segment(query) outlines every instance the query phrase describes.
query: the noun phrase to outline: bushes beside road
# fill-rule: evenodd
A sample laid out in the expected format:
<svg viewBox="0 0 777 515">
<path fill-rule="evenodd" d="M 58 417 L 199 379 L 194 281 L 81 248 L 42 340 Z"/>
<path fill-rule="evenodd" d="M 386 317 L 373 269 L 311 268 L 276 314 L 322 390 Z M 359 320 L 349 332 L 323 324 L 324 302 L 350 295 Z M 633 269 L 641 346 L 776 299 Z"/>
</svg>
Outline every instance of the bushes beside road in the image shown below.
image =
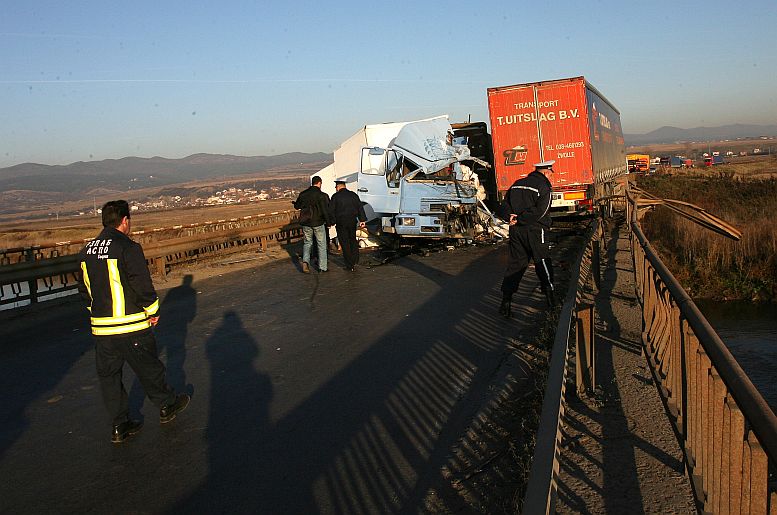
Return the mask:
<svg viewBox="0 0 777 515">
<path fill-rule="evenodd" d="M 742 240 L 737 242 L 712 232 L 661 207 L 646 215 L 642 222 L 643 229 L 666 264 L 692 297 L 698 298 L 773 301 L 777 298 L 777 226 L 774 220 L 777 213 L 777 178 L 744 180 L 733 174 L 656 176 L 641 177 L 638 182 L 639 187 L 659 197 L 680 200 L 695 204 L 732 224 L 743 232 Z"/>
</svg>

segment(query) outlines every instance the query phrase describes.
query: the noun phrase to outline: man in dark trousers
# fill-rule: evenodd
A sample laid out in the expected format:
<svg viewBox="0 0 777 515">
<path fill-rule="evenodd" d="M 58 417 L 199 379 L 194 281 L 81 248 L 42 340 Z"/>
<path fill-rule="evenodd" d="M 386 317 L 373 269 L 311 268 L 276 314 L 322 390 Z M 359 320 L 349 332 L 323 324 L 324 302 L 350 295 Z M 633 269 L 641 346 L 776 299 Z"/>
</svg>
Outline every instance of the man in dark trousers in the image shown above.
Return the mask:
<svg viewBox="0 0 777 515">
<path fill-rule="evenodd" d="M 511 297 L 518 289 L 521 279 L 529 264 L 529 257 L 533 260 L 538 277 L 549 307 L 555 307 L 555 296 L 553 280 L 553 270 L 550 258 L 549 245 L 549 236 L 551 221 L 549 212 L 552 186 L 546 175 L 553 172 L 552 166 L 556 161 L 546 161 L 535 164 L 535 170 L 523 178 L 516 181 L 509 190 L 501 207 L 501 214 L 504 220 L 509 220 L 509 260 L 501 288 L 503 296 L 499 311 L 506 319 L 511 317 Z"/>
<path fill-rule="evenodd" d="M 304 240 L 303 245 L 302 272 L 310 273 L 310 257 L 314 237 L 318 250 L 318 265 L 320 273 L 328 271 L 327 258 L 328 237 L 327 237 L 326 225 L 333 225 L 333 221 L 330 216 L 329 205 L 329 196 L 321 190 L 322 179 L 317 175 L 311 178 L 311 186 L 300 193 L 297 199 L 293 204 L 295 208 L 300 210 L 300 219 L 299 223 L 302 227 Z"/>
<path fill-rule="evenodd" d="M 354 271 L 359 261 L 359 249 L 356 234 L 357 221 L 360 228 L 364 227 L 366 223 L 366 216 L 363 205 L 357 194 L 347 189 L 345 181 L 335 180 L 336 190 L 330 201 L 330 213 L 335 222 L 338 241 L 340 245 L 347 270 Z"/>
<path fill-rule="evenodd" d="M 143 423 L 129 418 L 128 397 L 121 377 L 125 360 L 130 365 L 151 401 L 160 408 L 160 423 L 164 424 L 172 421 L 189 404 L 189 394 L 176 394 L 165 380 L 165 367 L 158 358 L 156 341 L 152 328 L 158 324 L 159 300 L 155 291 L 141 246 L 130 238 L 131 226 L 129 205 L 125 200 L 107 202 L 102 209 L 103 231 L 82 249 L 79 255 L 81 274 L 79 289 L 88 305 L 92 332 L 95 342 L 96 366 L 104 402 L 112 419 L 113 429 L 111 441 L 119 444 L 142 429 Z"/>
</svg>

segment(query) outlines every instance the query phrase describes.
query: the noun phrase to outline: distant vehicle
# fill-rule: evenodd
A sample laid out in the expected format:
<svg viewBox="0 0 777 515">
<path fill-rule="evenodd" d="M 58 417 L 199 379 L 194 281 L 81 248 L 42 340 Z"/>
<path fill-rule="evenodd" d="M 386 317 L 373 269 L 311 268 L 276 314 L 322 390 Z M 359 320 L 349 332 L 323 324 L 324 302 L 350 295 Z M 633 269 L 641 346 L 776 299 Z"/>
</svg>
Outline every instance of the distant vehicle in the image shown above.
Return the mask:
<svg viewBox="0 0 777 515">
<path fill-rule="evenodd" d="M 714 155 L 705 158 L 704 161 L 705 166 L 710 166 L 724 164 L 724 161 L 722 156 L 718 155 Z"/>
<path fill-rule="evenodd" d="M 627 161 L 628 169 L 630 173 L 647 173 L 650 168 L 650 156 L 646 154 L 627 154 Z"/>
<path fill-rule="evenodd" d="M 660 166 L 665 166 L 667 167 L 672 165 L 670 156 L 662 156 L 659 158 L 659 162 Z"/>
<path fill-rule="evenodd" d="M 734 152 L 732 151 L 727 151 L 726 154 L 727 157 L 730 157 L 734 156 Z"/>
<path fill-rule="evenodd" d="M 761 149 L 759 148 L 754 148 L 753 153 L 753 154 L 757 154 L 761 153 Z"/>
<path fill-rule="evenodd" d="M 491 125 L 497 188 L 501 194 L 507 191 L 517 179 L 527 176 L 534 168 L 535 163 L 551 160 L 555 161 L 550 179 L 553 188 L 551 210 L 575 212 L 592 211 L 594 199 L 614 194 L 615 179 L 627 173 L 626 155 L 619 111 L 582 77 L 489 88 L 487 92 Z"/>
<path fill-rule="evenodd" d="M 672 156 L 670 159 L 670 166 L 673 168 L 683 168 L 684 166 L 684 159 L 679 156 Z"/>
</svg>

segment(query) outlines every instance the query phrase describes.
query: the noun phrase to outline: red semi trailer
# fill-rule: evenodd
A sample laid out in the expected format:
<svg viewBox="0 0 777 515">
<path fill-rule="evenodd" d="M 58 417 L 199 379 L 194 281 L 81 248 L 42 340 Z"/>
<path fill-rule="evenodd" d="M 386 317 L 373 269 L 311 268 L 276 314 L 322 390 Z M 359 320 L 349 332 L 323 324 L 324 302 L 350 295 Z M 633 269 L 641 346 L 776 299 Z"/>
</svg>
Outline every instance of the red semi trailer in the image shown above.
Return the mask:
<svg viewBox="0 0 777 515">
<path fill-rule="evenodd" d="M 616 178 L 627 173 L 627 163 L 619 111 L 582 77 L 489 88 L 488 97 L 497 188 L 501 194 L 509 189 L 515 180 L 524 177 L 533 170 L 535 163 L 555 159 L 554 172 L 550 178 L 553 188 L 552 210 L 575 211 L 591 210 L 595 199 L 612 194 Z"/>
</svg>

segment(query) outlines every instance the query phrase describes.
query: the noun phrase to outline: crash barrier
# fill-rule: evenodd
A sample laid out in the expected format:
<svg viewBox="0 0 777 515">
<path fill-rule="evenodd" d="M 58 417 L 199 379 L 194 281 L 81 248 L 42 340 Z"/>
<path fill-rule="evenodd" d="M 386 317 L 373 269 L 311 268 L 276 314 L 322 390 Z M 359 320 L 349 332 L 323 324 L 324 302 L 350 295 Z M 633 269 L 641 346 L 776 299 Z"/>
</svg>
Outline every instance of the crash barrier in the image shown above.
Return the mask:
<svg viewBox="0 0 777 515">
<path fill-rule="evenodd" d="M 283 242 L 289 243 L 302 237 L 302 229 L 296 222 L 297 211 L 286 211 L 235 219 L 136 232 L 132 234 L 133 239 L 143 244 L 145 256 L 151 273 L 163 278 L 169 270 L 185 264 L 216 256 L 220 257 L 245 250 L 246 245 L 257 245 L 261 251 L 266 251 L 268 247 Z M 7 309 L 31 303 L 37 303 L 72 294 L 76 291 L 80 271 L 77 253 L 89 239 L 76 242 L 65 242 L 61 244 L 0 251 L 0 309 Z"/>
<path fill-rule="evenodd" d="M 628 216 L 636 282 L 636 292 L 642 309 L 643 327 L 642 338 L 644 351 L 684 453 L 686 466 L 697 501 L 705 513 L 743 513 L 758 514 L 777 513 L 777 485 L 768 478 L 777 463 L 777 418 L 692 300 L 662 262 L 642 232 L 638 219 L 638 194 L 631 192 L 628 201 Z"/>
<path fill-rule="evenodd" d="M 599 287 L 600 262 L 599 245 L 602 238 L 602 220 L 594 219 L 588 230 L 585 244 L 571 272 L 569 286 L 560 314 L 554 340 L 532 463 L 521 512 L 529 514 L 554 513 L 557 496 L 557 485 L 563 420 L 568 392 L 566 388 L 569 374 L 574 372 L 577 392 L 592 391 L 596 383 L 596 373 L 594 331 L 594 310 L 591 293 Z M 573 337 L 575 344 L 574 354 L 569 343 Z M 574 360 L 576 371 L 570 372 Z"/>
</svg>

